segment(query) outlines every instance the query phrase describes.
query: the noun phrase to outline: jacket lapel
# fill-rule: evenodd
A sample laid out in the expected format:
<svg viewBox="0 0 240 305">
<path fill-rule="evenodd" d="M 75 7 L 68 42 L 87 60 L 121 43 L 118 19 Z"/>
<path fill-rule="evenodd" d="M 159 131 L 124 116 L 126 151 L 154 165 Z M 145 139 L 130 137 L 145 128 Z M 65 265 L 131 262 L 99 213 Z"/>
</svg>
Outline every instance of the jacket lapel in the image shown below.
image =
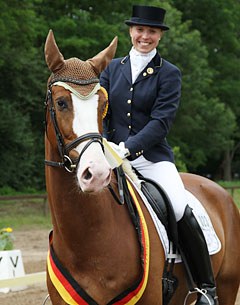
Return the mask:
<svg viewBox="0 0 240 305">
<path fill-rule="evenodd" d="M 159 53 L 158 52 L 155 56 L 149 63 L 141 72 L 135 82 L 136 83 L 141 81 L 145 79 L 158 72 L 162 65 L 162 59 Z"/>
<path fill-rule="evenodd" d="M 162 59 L 159 53 L 158 52 L 155 56 L 145 68 L 141 72 L 135 82 L 136 83 L 145 79 L 158 72 L 162 65 Z M 124 76 L 131 85 L 132 83 L 132 77 L 130 61 L 130 56 L 128 55 L 121 60 L 121 65 L 120 69 Z"/>
<path fill-rule="evenodd" d="M 121 68 L 120 66 L 121 72 L 122 72 L 124 76 L 131 85 L 132 83 L 132 78 L 130 61 L 130 57 L 129 55 L 125 57 L 121 60 Z"/>
</svg>

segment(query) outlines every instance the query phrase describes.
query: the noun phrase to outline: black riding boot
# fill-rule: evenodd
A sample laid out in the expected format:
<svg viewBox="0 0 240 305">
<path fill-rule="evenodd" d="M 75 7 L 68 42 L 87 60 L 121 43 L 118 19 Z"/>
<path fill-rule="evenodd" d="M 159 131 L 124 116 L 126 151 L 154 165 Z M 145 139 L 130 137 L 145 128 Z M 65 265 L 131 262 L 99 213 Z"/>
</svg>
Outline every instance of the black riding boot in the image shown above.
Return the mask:
<svg viewBox="0 0 240 305">
<path fill-rule="evenodd" d="M 216 288 L 209 254 L 205 238 L 201 229 L 193 213 L 191 208 L 187 205 L 183 216 L 179 222 L 178 220 L 178 225 L 179 245 L 187 261 L 193 278 L 198 287 L 204 294 L 198 293 L 198 297 L 197 301 L 194 305 L 218 305 L 218 301 L 216 293 Z"/>
</svg>

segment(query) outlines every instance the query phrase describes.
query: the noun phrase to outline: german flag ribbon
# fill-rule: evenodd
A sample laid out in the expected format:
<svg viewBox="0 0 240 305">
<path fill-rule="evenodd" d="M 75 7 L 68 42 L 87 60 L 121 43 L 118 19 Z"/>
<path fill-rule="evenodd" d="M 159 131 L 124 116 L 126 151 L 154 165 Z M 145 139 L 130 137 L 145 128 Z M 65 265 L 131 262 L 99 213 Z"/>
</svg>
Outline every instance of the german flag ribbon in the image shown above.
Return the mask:
<svg viewBox="0 0 240 305">
<path fill-rule="evenodd" d="M 62 266 L 55 253 L 52 244 L 52 236 L 53 232 L 50 232 L 49 243 L 50 243 L 47 260 L 47 265 L 49 276 L 53 284 L 63 300 L 70 305 L 98 305 L 79 285 L 67 270 L 66 268 Z M 135 284 L 125 291 L 120 294 L 112 300 L 106 305 L 133 305 L 137 303 L 143 294 L 147 285 L 149 270 L 150 249 L 149 236 L 147 227 L 145 219 L 141 208 L 131 184 L 127 181 L 129 190 L 137 210 L 139 217 L 140 221 L 140 225 L 139 229 L 141 233 L 141 251 L 142 273 L 140 278 Z"/>
</svg>

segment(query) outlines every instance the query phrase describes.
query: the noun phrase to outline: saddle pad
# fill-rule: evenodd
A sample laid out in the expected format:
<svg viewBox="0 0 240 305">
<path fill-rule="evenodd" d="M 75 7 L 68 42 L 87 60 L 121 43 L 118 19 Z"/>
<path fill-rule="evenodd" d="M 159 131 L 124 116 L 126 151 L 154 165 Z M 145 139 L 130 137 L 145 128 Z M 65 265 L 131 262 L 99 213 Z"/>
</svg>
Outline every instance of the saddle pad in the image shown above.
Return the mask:
<svg viewBox="0 0 240 305">
<path fill-rule="evenodd" d="M 220 251 L 221 247 L 221 243 L 214 229 L 210 219 L 205 209 L 197 198 L 193 194 L 186 190 L 187 200 L 189 205 L 193 210 L 193 212 L 202 230 L 205 237 L 209 252 L 210 255 L 216 254 Z M 165 252 L 166 257 L 168 256 L 169 250 L 170 245 L 166 230 L 165 228 L 156 215 L 151 206 L 142 192 L 137 186 L 136 189 L 144 202 L 144 203 L 150 214 L 154 223 L 160 239 L 163 245 Z M 175 262 L 181 262 L 181 258 L 179 254 Z"/>
</svg>

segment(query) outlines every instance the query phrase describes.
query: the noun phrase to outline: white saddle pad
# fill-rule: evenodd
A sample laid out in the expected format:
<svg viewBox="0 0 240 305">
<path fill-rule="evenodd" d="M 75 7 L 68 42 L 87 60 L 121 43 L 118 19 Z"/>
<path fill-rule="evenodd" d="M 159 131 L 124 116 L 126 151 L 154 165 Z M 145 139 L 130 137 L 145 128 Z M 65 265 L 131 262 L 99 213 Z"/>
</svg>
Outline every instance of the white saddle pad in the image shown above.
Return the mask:
<svg viewBox="0 0 240 305">
<path fill-rule="evenodd" d="M 216 254 L 220 251 L 221 247 L 221 243 L 214 229 L 211 221 L 205 209 L 197 198 L 193 194 L 186 190 L 187 194 L 188 202 L 189 206 L 193 209 L 193 212 L 202 230 L 205 237 L 209 252 L 210 255 Z M 166 230 L 162 223 L 160 221 L 145 197 L 139 188 L 136 188 L 144 202 L 151 216 L 154 223 L 160 239 L 163 245 L 165 252 L 167 258 L 169 251 L 169 241 Z M 179 256 L 175 262 L 181 262 L 181 257 Z"/>
</svg>

